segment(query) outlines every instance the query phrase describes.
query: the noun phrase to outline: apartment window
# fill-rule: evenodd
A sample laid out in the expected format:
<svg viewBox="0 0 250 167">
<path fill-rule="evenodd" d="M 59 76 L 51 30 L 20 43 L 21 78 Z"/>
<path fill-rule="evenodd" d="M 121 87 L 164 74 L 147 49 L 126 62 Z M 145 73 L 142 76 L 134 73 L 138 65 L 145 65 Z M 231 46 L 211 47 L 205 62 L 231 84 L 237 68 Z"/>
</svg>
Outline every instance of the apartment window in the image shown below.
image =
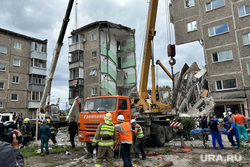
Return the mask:
<svg viewBox="0 0 250 167">
<path fill-rule="evenodd" d="M 34 50 L 40 52 L 46 52 L 46 45 L 37 43 L 35 43 Z"/>
<path fill-rule="evenodd" d="M 76 53 L 70 54 L 69 59 L 70 64 L 72 62 L 80 62 L 78 61 L 83 62 L 83 52 L 79 52 L 81 53 Z"/>
<path fill-rule="evenodd" d="M 91 35 L 91 39 L 92 41 L 96 40 L 97 36 L 96 38 L 96 33 L 94 33 Z"/>
<path fill-rule="evenodd" d="M 0 101 L 0 108 L 3 108 L 3 103 L 4 102 Z"/>
<path fill-rule="evenodd" d="M 250 4 L 246 5 L 238 7 L 239 17 L 243 17 L 249 15 L 250 15 Z"/>
<path fill-rule="evenodd" d="M 11 101 L 18 101 L 18 94 L 11 94 Z"/>
<path fill-rule="evenodd" d="M 13 65 L 16 66 L 20 66 L 20 60 L 16 59 L 13 59 Z"/>
<path fill-rule="evenodd" d="M 42 92 L 31 92 L 31 101 L 40 101 L 42 98 Z"/>
<path fill-rule="evenodd" d="M 209 35 L 210 37 L 213 36 L 221 34 L 228 32 L 229 32 L 228 23 L 225 23 L 220 25 L 212 27 L 211 27 L 207 30 L 209 30 Z"/>
<path fill-rule="evenodd" d="M 88 74 L 93 77 L 97 76 L 97 69 L 95 69 L 91 70 L 92 71 Z"/>
<path fill-rule="evenodd" d="M 250 44 L 250 33 L 246 33 L 248 34 L 243 34 L 243 41 L 244 45 L 246 45 Z"/>
<path fill-rule="evenodd" d="M 0 53 L 7 54 L 7 48 L 2 46 L 0 46 Z"/>
<path fill-rule="evenodd" d="M 212 54 L 213 58 L 213 62 L 220 62 L 224 61 L 231 60 L 233 59 L 233 55 L 232 50 L 228 50 L 230 51 L 225 51 L 214 53 Z"/>
<path fill-rule="evenodd" d="M 31 66 L 33 67 L 42 68 L 46 68 L 46 61 L 44 60 L 37 59 L 33 58 L 31 61 Z"/>
<path fill-rule="evenodd" d="M 41 85 L 45 85 L 45 76 L 38 75 L 34 75 L 34 74 L 30 76 L 30 84 L 36 84 Z"/>
<path fill-rule="evenodd" d="M 79 78 L 79 69 L 77 68 L 73 69 L 70 69 L 70 79 L 72 79 Z"/>
<path fill-rule="evenodd" d="M 248 73 L 249 76 L 250 74 L 250 63 L 247 63 Z"/>
<path fill-rule="evenodd" d="M 225 6 L 225 0 L 212 0 L 211 2 L 207 3 L 206 4 L 206 10 L 208 11 L 212 10 Z"/>
<path fill-rule="evenodd" d="M 0 71 L 6 71 L 6 66 L 2 64 L 0 64 Z"/>
<path fill-rule="evenodd" d="M 91 91 L 92 96 L 93 95 L 97 95 L 97 88 L 92 88 Z"/>
<path fill-rule="evenodd" d="M 96 51 L 93 51 L 92 54 L 92 58 L 97 58 L 97 55 Z"/>
<path fill-rule="evenodd" d="M 229 79 L 227 80 L 220 80 L 216 81 L 216 86 L 217 90 L 222 90 L 233 89 L 237 88 L 236 79 Z"/>
<path fill-rule="evenodd" d="M 189 32 L 198 30 L 197 29 L 197 22 L 196 21 L 192 21 L 194 22 L 187 23 L 187 31 Z"/>
<path fill-rule="evenodd" d="M 22 44 L 18 42 L 14 42 L 14 48 L 19 49 L 23 48 L 22 47 Z"/>
<path fill-rule="evenodd" d="M 75 44 L 79 42 L 80 35 L 78 33 L 77 35 L 73 35 L 73 36 L 69 38 L 69 45 Z"/>
<path fill-rule="evenodd" d="M 2 82 L 0 82 L 0 90 L 3 89 L 4 89 L 4 83 Z"/>
<path fill-rule="evenodd" d="M 12 83 L 14 83 L 18 84 L 19 82 L 19 76 L 13 76 L 12 81 Z"/>
<path fill-rule="evenodd" d="M 194 0 L 184 0 L 184 2 L 185 8 L 189 8 L 190 7 L 195 6 L 195 4 Z"/>
</svg>

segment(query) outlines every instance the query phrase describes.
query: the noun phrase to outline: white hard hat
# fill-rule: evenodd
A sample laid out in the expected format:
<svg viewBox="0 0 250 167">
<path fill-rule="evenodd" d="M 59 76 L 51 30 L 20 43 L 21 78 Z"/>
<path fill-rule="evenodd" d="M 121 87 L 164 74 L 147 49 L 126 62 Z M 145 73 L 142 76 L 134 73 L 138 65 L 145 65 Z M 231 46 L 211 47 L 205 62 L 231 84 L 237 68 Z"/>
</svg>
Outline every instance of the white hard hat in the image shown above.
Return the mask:
<svg viewBox="0 0 250 167">
<path fill-rule="evenodd" d="M 124 116 L 123 115 L 119 115 L 117 118 L 117 121 L 120 122 L 124 122 Z"/>
<path fill-rule="evenodd" d="M 133 118 L 131 121 L 131 124 L 136 122 L 135 118 L 134 120 Z"/>
</svg>

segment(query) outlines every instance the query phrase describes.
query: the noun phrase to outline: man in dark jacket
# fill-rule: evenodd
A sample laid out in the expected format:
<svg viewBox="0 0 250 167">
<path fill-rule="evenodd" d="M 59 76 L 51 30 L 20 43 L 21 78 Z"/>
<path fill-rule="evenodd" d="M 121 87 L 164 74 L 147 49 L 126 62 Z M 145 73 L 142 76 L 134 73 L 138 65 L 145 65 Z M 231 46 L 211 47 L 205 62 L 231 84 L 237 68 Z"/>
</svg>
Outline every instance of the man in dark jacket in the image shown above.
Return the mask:
<svg viewBox="0 0 250 167">
<path fill-rule="evenodd" d="M 207 118 L 206 114 L 203 114 L 203 117 L 201 119 L 201 128 L 203 129 L 208 128 L 208 125 Z M 207 133 L 205 136 L 202 137 L 205 137 L 208 142 L 209 140 Z M 204 135 L 204 134 L 203 133 L 203 135 Z"/>
<path fill-rule="evenodd" d="M 3 167 L 24 167 L 24 159 L 22 153 L 20 151 L 19 147 L 19 143 L 17 139 L 16 138 L 16 134 L 13 134 L 13 141 L 12 145 L 9 143 L 0 141 L 0 166 Z M 21 137 L 23 135 L 18 130 L 14 130 L 12 131 L 17 133 L 17 136 Z"/>
<path fill-rule="evenodd" d="M 47 124 L 47 120 L 44 120 L 43 122 L 43 126 L 40 127 L 39 132 L 39 136 L 41 140 L 41 153 L 43 153 L 43 148 L 45 143 L 45 145 L 46 153 L 49 154 L 48 143 L 48 142 L 51 137 L 51 132 L 49 126 Z"/>
<path fill-rule="evenodd" d="M 67 133 L 67 137 L 69 133 L 70 135 L 70 139 L 72 147 L 73 148 L 75 148 L 74 138 L 78 130 L 78 128 L 77 123 L 72 119 L 74 118 L 70 118 L 70 121 Z"/>
<path fill-rule="evenodd" d="M 30 122 L 29 118 L 25 118 L 24 120 L 24 124 L 22 126 L 23 142 L 23 146 L 28 146 L 29 141 L 31 136 L 31 131 L 30 124 L 29 120 Z"/>
</svg>

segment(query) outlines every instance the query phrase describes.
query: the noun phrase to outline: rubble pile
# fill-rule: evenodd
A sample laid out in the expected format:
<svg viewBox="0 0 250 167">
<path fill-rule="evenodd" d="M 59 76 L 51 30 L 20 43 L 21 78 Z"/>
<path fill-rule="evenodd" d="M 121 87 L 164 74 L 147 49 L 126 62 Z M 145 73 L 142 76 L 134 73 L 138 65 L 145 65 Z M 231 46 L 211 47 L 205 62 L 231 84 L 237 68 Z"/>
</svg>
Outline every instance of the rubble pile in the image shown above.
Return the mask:
<svg viewBox="0 0 250 167">
<path fill-rule="evenodd" d="M 182 70 L 174 75 L 174 82 L 173 99 L 173 103 L 175 107 L 174 110 L 177 113 L 179 113 L 180 117 L 197 117 L 203 114 L 204 113 L 208 114 L 213 111 L 215 105 L 214 100 L 208 93 L 208 84 L 206 78 L 206 72 L 207 72 L 206 68 L 204 68 L 200 70 L 197 64 L 193 63 L 190 67 L 186 64 L 183 66 Z"/>
</svg>

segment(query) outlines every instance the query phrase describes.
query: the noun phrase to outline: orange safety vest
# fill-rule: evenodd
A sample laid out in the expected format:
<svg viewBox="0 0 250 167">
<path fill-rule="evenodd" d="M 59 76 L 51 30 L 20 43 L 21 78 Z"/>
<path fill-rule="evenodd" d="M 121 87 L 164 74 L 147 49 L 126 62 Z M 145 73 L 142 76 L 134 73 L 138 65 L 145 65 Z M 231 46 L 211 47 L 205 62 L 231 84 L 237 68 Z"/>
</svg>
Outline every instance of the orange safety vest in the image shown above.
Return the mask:
<svg viewBox="0 0 250 167">
<path fill-rule="evenodd" d="M 132 134 L 131 125 L 127 122 L 123 122 L 125 123 L 122 123 L 119 125 L 121 130 L 120 134 L 121 142 L 125 141 L 132 142 Z"/>
</svg>

